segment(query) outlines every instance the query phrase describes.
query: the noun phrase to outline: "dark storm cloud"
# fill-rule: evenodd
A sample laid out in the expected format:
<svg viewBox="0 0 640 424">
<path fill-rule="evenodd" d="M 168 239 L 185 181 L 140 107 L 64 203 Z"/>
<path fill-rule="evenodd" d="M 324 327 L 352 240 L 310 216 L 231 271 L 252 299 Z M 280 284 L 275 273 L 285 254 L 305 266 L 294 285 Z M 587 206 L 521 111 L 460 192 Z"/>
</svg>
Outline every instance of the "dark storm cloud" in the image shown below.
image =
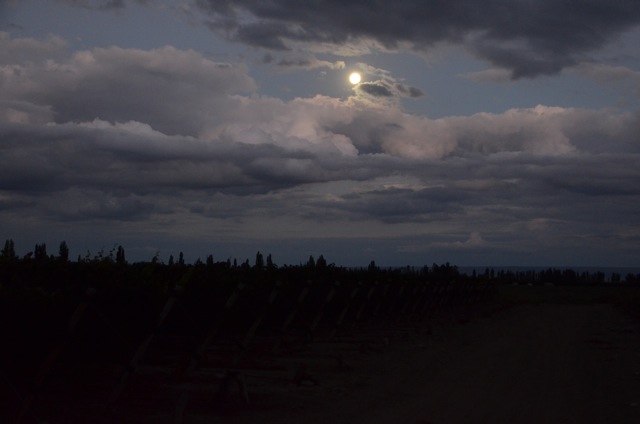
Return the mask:
<svg viewBox="0 0 640 424">
<path fill-rule="evenodd" d="M 407 86 L 403 84 L 399 83 L 395 84 L 396 89 L 403 95 L 412 98 L 418 98 L 424 96 L 425 94 L 423 91 L 415 87 L 411 86 Z"/>
<path fill-rule="evenodd" d="M 358 85 L 357 89 L 367 94 L 371 95 L 375 97 L 392 97 L 393 94 L 389 87 L 384 84 L 380 83 L 370 83 L 366 82 Z"/>
<path fill-rule="evenodd" d="M 434 1 L 399 0 L 392 2 L 364 2 L 357 0 L 332 1 L 256 0 L 197 0 L 199 7 L 211 15 L 209 26 L 215 30 L 221 30 L 228 37 L 251 45 L 277 50 L 292 48 L 295 43 L 324 43 L 342 45 L 362 39 L 373 40 L 388 49 L 397 49 L 403 43 L 409 43 L 415 50 L 426 51 L 436 43 L 445 42 L 463 44 L 472 52 L 496 65 L 510 70 L 513 78 L 530 77 L 555 73 L 578 62 L 591 52 L 602 47 L 626 30 L 640 24 L 640 2 L 629 0 L 593 0 L 571 1 L 544 0 L 530 1 L 494 0 L 479 2 L 472 0 L 442 2 Z"/>
</svg>

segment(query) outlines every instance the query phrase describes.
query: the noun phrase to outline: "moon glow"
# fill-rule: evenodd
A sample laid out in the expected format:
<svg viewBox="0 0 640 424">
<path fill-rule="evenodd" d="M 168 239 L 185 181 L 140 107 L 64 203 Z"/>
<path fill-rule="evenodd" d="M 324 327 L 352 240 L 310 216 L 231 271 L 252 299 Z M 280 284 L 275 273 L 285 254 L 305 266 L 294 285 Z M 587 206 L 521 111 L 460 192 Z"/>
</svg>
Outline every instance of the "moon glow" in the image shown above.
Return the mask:
<svg viewBox="0 0 640 424">
<path fill-rule="evenodd" d="M 349 80 L 351 83 L 351 84 L 355 85 L 361 82 L 361 75 L 357 72 L 352 72 L 349 76 Z"/>
</svg>

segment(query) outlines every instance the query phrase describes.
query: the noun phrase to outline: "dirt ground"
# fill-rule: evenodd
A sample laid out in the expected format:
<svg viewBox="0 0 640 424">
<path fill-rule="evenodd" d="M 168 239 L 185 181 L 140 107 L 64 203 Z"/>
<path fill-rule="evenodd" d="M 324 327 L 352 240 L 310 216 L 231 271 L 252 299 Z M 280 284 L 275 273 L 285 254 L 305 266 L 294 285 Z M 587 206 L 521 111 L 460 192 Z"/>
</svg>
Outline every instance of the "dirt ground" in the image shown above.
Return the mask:
<svg viewBox="0 0 640 424">
<path fill-rule="evenodd" d="M 184 423 L 329 423 L 333 424 L 380 423 L 436 424 L 457 423 L 640 423 L 640 335 L 637 324 L 623 309 L 613 303 L 599 300 L 573 301 L 563 298 L 546 301 L 543 296 L 540 300 L 487 306 L 461 315 L 440 318 L 424 331 L 408 332 L 404 338 L 394 338 L 382 349 L 344 354 L 343 358 L 351 370 L 338 373 L 316 371 L 316 377 L 305 384 L 274 386 L 261 392 L 259 378 L 247 374 L 246 378 L 252 399 L 249 407 L 229 407 L 223 415 L 184 414 Z M 511 294 L 526 298 L 528 287 L 516 287 Z"/>
</svg>

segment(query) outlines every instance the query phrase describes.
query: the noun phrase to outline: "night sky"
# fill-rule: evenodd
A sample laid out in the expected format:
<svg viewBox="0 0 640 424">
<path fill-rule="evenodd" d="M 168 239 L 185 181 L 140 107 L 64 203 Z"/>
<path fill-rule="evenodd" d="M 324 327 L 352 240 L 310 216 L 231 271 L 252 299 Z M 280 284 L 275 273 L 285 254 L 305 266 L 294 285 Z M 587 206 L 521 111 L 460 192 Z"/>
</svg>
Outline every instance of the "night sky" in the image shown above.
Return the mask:
<svg viewBox="0 0 640 424">
<path fill-rule="evenodd" d="M 158 252 L 162 261 L 182 250 L 188 263 L 212 254 L 215 260 L 254 258 L 257 251 L 272 255 L 276 264 L 298 264 L 321 254 L 338 265 L 365 266 L 373 259 L 380 266 L 420 265 L 447 262 L 459 265 L 586 266 L 639 266 L 640 247 L 640 0 L 396 0 L 392 1 L 332 0 L 0 0 L 0 239 L 13 239 L 21 256 L 41 242 L 55 255 L 62 239 L 69 245 L 72 257 L 124 245 L 128 261 L 149 260 Z M 363 77 L 357 85 L 348 80 L 354 71 Z"/>
</svg>

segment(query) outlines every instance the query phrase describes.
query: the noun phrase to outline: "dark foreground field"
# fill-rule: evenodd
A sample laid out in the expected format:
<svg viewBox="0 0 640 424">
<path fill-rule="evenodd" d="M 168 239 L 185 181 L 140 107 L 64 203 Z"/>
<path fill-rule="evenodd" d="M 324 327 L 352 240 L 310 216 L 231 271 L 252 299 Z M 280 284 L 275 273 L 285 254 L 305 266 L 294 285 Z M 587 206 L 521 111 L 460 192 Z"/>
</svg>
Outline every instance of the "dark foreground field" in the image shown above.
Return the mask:
<svg viewBox="0 0 640 424">
<path fill-rule="evenodd" d="M 640 423 L 640 332 L 630 300 L 638 295 L 635 288 L 604 288 L 504 286 L 495 300 L 433 321 L 432 332 L 407 334 L 406 340 L 398 340 L 382 352 L 349 356 L 355 369 L 342 375 L 320 374 L 321 384 L 309 387 L 283 388 L 250 410 L 231 410 L 221 418 L 193 417 L 193 423 L 229 422 L 233 423 L 490 423 Z"/>
<path fill-rule="evenodd" d="M 177 351 L 175 346 L 190 342 L 187 334 L 180 339 L 167 330 L 155 330 L 140 342 L 122 341 L 133 345 L 129 350 L 112 350 L 104 358 L 80 344 L 77 338 L 109 338 L 109 320 L 94 319 L 87 333 L 80 323 L 74 337 L 51 337 L 50 348 L 40 354 L 29 348 L 26 360 L 8 356 L 3 359 L 2 403 L 4 422 L 95 423 L 413 423 L 640 423 L 640 346 L 638 288 L 597 286 L 589 287 L 520 286 L 502 285 L 496 291 L 465 299 L 450 298 L 445 302 L 386 305 L 387 311 L 403 307 L 393 320 L 357 320 L 358 298 L 375 297 L 375 290 L 365 290 L 356 285 L 345 291 L 344 308 L 315 307 L 321 313 L 308 317 L 305 326 L 328 320 L 335 325 L 323 327 L 323 334 L 299 334 L 291 327 L 285 334 L 261 333 L 255 329 L 267 326 L 269 314 L 258 311 L 241 332 L 247 346 L 242 347 L 243 340 L 232 342 L 220 327 L 208 335 L 217 337 L 196 360 Z M 319 300 L 337 302 L 328 291 Z M 231 296 L 222 299 L 221 308 L 228 307 Z M 444 295 L 436 290 L 425 299 Z M 158 328 L 172 324 L 166 320 Z M 277 325 L 286 324 L 286 316 Z"/>
<path fill-rule="evenodd" d="M 637 323 L 615 299 L 623 293 L 612 294 L 613 289 L 588 289 L 520 286 L 501 288 L 502 299 L 510 304 L 499 303 L 487 308 L 477 308 L 469 321 L 445 322 L 435 327 L 432 335 L 418 335 L 390 347 L 386 353 L 367 358 L 350 376 L 339 384 L 307 392 L 305 397 L 298 393 L 275 410 L 247 415 L 230 416 L 226 422 L 246 423 L 257 422 L 289 422 L 382 423 L 640 423 L 640 341 Z"/>
</svg>

